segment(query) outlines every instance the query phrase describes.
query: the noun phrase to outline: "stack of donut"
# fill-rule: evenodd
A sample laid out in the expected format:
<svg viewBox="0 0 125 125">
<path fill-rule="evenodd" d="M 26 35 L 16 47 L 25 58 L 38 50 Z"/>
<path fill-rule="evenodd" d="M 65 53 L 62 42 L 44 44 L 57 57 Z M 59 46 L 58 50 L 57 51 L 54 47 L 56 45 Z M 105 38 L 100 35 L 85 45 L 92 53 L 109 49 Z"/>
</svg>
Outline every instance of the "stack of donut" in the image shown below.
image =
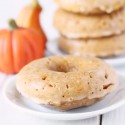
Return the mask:
<svg viewBox="0 0 125 125">
<path fill-rule="evenodd" d="M 54 24 L 57 29 L 60 33 L 59 44 L 60 49 L 70 54 L 87 56 L 102 57 L 110 57 L 124 55 L 125 53 L 125 7 L 124 9 L 125 4 L 125 0 L 55 0 L 55 2 L 59 5 L 61 9 L 57 10 L 54 17 Z"/>
</svg>

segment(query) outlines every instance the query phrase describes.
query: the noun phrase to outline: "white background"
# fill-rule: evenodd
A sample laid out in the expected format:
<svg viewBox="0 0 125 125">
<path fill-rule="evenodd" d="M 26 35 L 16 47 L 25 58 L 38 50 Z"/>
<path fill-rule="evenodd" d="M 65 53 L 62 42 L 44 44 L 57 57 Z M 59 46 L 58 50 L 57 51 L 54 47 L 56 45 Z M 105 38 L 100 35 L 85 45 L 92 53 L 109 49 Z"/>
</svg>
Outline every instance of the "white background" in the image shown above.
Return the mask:
<svg viewBox="0 0 125 125">
<path fill-rule="evenodd" d="M 73 122 L 67 121 L 68 122 L 52 121 L 44 120 L 40 118 L 36 118 L 32 116 L 26 114 L 20 113 L 6 103 L 4 101 L 1 96 L 1 87 L 0 90 L 0 125 L 61 125 L 99 125 L 99 116 L 91 119 L 76 121 L 71 121 Z M 8 27 L 7 23 L 10 18 L 16 18 L 18 14 L 22 8 L 23 7 L 30 2 L 32 1 L 30 0 L 0 0 L 0 28 L 6 28 Z M 55 38 L 58 34 L 54 28 L 52 24 L 52 21 L 53 13 L 56 7 L 55 6 L 52 1 L 53 0 L 39 0 L 39 1 L 43 7 L 43 11 L 41 14 L 41 23 L 49 39 L 51 39 Z M 125 112 L 125 108 L 124 106 L 112 112 L 108 113 L 103 116 L 102 125 L 125 125 L 125 120 L 124 116 Z M 0 74 L 0 83 L 3 83 L 3 81 L 7 80 L 9 78 L 5 76 Z M 123 70 L 124 70 L 124 68 L 120 68 Z M 0 84 L 0 86 L 4 86 L 1 84 Z"/>
<path fill-rule="evenodd" d="M 33 0 L 0 0 L 0 28 L 8 28 L 8 27 L 7 23 L 10 18 L 16 18 L 22 8 L 26 5 L 32 1 Z M 57 32 L 54 29 L 52 22 L 53 14 L 56 7 L 56 6 L 53 2 L 52 0 L 39 0 L 39 2 L 42 6 L 43 7 L 43 11 L 40 16 L 41 23 L 46 33 L 48 38 L 51 39 L 55 38 L 57 36 Z"/>
</svg>

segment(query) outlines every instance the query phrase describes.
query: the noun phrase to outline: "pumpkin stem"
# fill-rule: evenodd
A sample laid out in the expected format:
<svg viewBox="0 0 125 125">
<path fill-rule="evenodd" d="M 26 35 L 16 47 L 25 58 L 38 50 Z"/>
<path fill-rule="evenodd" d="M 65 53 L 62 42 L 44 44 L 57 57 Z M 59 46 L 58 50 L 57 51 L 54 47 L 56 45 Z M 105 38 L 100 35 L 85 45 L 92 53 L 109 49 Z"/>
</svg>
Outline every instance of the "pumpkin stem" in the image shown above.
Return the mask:
<svg viewBox="0 0 125 125">
<path fill-rule="evenodd" d="M 32 0 L 32 5 L 35 7 L 40 7 L 40 5 L 38 1 L 39 0 Z"/>
<path fill-rule="evenodd" d="M 10 19 L 8 23 L 9 23 L 9 26 L 11 30 L 17 29 L 18 27 L 15 20 L 14 19 Z"/>
</svg>

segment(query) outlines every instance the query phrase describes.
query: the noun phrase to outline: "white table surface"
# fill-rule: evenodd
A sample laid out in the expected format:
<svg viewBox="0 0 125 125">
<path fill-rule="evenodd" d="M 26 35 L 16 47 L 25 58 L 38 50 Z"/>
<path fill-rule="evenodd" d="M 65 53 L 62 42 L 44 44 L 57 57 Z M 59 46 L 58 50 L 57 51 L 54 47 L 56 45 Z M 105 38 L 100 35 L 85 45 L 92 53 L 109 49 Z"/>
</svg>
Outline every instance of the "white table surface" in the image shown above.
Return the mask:
<svg viewBox="0 0 125 125">
<path fill-rule="evenodd" d="M 63 125 L 125 125 L 125 120 L 124 116 L 125 112 L 125 106 L 123 106 L 120 108 L 109 113 L 105 114 L 101 116 L 96 117 L 84 120 L 72 121 L 57 121 L 47 120 L 32 116 L 28 114 L 22 113 L 13 108 L 4 101 L 6 100 L 4 100 L 1 92 L 4 84 L 10 77 L 14 77 L 13 76 L 9 76 L 5 74 L 0 73 L 0 125 L 60 125 L 58 124 Z M 7 20 L 10 18 L 15 18 L 23 6 L 29 2 L 31 1 L 29 0 L 0 0 L 0 28 L 4 28 L 7 27 Z M 49 39 L 51 39 L 55 38 L 58 34 L 52 25 L 52 19 L 53 11 L 55 7 L 52 2 L 52 0 L 40 0 L 40 1 L 42 4 L 45 11 L 44 10 L 43 15 L 41 15 L 42 24 Z M 125 74 L 125 66 L 123 67 L 117 68 L 118 72 Z"/>
</svg>

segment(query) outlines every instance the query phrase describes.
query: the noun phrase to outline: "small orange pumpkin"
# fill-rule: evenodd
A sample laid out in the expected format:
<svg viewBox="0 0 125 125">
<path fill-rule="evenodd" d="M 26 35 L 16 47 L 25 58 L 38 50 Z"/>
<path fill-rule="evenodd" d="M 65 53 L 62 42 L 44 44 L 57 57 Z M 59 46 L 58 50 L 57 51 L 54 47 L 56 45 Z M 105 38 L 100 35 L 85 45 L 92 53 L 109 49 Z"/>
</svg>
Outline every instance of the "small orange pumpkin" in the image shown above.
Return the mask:
<svg viewBox="0 0 125 125">
<path fill-rule="evenodd" d="M 14 20 L 10 20 L 12 21 L 9 21 L 10 27 L 11 25 L 12 30 L 5 29 L 1 30 L 0 31 L 0 71 L 7 73 L 18 73 L 22 67 L 31 61 L 35 59 L 36 59 L 40 58 L 44 56 L 44 41 L 42 37 L 38 32 L 38 31 L 32 29 L 26 28 L 19 28 L 16 24 Z"/>
<path fill-rule="evenodd" d="M 42 36 L 44 40 L 44 44 L 46 44 L 47 39 L 46 34 L 45 34 L 43 29 L 40 23 L 40 15 L 42 11 L 42 8 L 39 3 L 38 0 L 32 0 L 31 3 L 23 7 L 16 20 L 17 25 L 21 27 L 28 28 L 36 29 L 41 35 Z"/>
</svg>

